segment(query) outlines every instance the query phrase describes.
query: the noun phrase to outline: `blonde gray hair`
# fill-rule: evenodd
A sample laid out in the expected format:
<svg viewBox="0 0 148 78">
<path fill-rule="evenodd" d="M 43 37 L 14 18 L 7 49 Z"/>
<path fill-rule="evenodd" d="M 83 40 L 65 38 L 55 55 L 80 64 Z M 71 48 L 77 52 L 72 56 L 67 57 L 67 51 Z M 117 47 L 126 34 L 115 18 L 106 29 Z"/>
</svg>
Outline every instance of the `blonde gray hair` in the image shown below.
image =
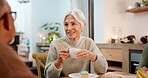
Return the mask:
<svg viewBox="0 0 148 78">
<path fill-rule="evenodd" d="M 71 10 L 65 15 L 64 22 L 65 20 L 68 15 L 72 15 L 82 26 L 84 28 L 86 24 L 86 19 L 82 11 L 78 9 L 73 9 Z"/>
</svg>

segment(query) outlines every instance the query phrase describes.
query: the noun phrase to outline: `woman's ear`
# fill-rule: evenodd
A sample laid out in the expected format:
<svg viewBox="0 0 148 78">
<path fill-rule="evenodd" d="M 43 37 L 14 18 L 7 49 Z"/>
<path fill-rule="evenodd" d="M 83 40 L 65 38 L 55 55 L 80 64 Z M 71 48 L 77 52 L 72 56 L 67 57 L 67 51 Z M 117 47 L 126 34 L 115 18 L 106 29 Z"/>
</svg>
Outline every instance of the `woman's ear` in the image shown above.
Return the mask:
<svg viewBox="0 0 148 78">
<path fill-rule="evenodd" d="M 83 31 L 86 25 L 86 24 L 85 22 L 83 27 L 82 25 L 82 31 Z"/>
<path fill-rule="evenodd" d="M 86 25 L 86 23 L 84 23 L 84 28 Z"/>
</svg>

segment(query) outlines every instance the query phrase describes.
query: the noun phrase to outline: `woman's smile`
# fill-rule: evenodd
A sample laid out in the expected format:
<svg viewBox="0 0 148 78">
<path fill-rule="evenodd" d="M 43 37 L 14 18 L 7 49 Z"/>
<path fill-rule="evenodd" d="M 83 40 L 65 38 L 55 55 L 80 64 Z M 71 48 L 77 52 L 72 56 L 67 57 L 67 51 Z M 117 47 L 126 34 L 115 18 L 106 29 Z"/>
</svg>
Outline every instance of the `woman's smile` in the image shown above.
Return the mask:
<svg viewBox="0 0 148 78">
<path fill-rule="evenodd" d="M 75 34 L 75 32 L 68 31 L 67 33 L 69 37 L 70 36 L 71 36 Z"/>
</svg>

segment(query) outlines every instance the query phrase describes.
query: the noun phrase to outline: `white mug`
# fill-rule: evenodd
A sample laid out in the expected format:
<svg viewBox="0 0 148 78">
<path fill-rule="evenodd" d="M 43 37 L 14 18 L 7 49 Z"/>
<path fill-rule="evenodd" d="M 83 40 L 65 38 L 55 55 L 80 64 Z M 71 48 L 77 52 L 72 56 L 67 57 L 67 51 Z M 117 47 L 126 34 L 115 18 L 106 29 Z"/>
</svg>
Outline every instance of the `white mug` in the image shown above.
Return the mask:
<svg viewBox="0 0 148 78">
<path fill-rule="evenodd" d="M 75 52 L 79 51 L 80 50 L 82 49 L 73 48 L 69 48 L 69 53 L 70 57 L 74 58 L 75 54 Z"/>
</svg>

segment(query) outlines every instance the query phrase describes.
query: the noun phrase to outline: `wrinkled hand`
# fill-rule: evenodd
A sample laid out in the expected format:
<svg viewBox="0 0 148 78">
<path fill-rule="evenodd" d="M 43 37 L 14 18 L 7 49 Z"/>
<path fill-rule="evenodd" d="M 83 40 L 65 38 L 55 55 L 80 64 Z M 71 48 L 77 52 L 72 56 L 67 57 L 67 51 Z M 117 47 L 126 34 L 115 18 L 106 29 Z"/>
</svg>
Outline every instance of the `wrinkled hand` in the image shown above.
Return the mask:
<svg viewBox="0 0 148 78">
<path fill-rule="evenodd" d="M 55 65 L 57 68 L 61 68 L 61 64 L 67 59 L 70 57 L 69 53 L 68 48 L 66 49 L 60 50 L 60 52 L 59 52 L 57 60 L 55 61 Z"/>
<path fill-rule="evenodd" d="M 97 55 L 94 53 L 85 49 L 83 49 L 78 51 L 77 51 L 75 55 L 75 58 L 81 59 L 85 59 L 95 61 L 97 59 Z"/>
</svg>

